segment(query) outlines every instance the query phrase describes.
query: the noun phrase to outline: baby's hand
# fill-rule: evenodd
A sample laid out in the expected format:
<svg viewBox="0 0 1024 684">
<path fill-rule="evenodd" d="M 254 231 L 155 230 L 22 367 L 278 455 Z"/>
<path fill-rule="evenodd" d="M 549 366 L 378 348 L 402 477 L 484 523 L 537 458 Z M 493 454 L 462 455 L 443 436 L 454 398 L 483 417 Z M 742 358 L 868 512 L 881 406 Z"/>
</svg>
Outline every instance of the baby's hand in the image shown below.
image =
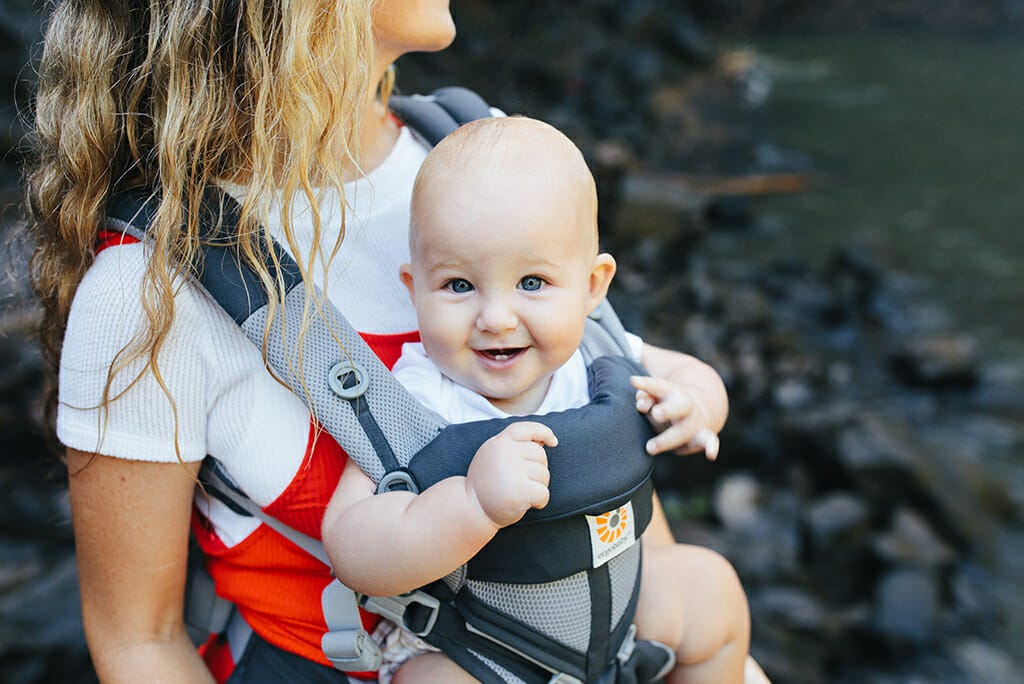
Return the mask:
<svg viewBox="0 0 1024 684">
<path fill-rule="evenodd" d="M 526 421 L 513 423 L 480 446 L 471 463 L 466 478 L 468 493 L 474 497 L 487 517 L 498 527 L 505 527 L 519 520 L 529 508 L 542 508 L 548 504 L 549 473 L 544 445 L 553 447 L 557 445 L 557 439 L 551 429 L 539 423 Z"/>
<path fill-rule="evenodd" d="M 707 427 L 707 420 L 700 404 L 690 392 L 678 384 L 666 379 L 647 376 L 632 376 L 631 383 L 637 389 L 636 398 L 637 410 L 646 415 L 659 434 L 647 442 L 646 451 L 652 455 L 669 451 L 688 453 L 703 449 L 707 459 L 713 461 L 718 455 L 719 441 L 715 432 Z"/>
</svg>

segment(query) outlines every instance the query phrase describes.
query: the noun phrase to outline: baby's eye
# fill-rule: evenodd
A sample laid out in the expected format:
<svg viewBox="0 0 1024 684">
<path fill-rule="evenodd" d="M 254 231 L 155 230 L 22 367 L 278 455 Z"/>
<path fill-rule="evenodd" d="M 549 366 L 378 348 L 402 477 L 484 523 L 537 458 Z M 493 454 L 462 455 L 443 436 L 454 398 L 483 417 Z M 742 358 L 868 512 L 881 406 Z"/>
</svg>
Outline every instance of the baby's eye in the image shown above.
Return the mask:
<svg viewBox="0 0 1024 684">
<path fill-rule="evenodd" d="M 448 281 L 445 285 L 446 288 L 452 292 L 458 294 L 466 293 L 471 291 L 475 288 L 468 280 L 460 278 L 455 278 Z"/>
<path fill-rule="evenodd" d="M 544 286 L 544 281 L 541 277 L 534 275 L 529 275 L 522 278 L 520 282 L 520 286 L 523 290 L 530 291 L 535 291 L 540 289 Z"/>
</svg>

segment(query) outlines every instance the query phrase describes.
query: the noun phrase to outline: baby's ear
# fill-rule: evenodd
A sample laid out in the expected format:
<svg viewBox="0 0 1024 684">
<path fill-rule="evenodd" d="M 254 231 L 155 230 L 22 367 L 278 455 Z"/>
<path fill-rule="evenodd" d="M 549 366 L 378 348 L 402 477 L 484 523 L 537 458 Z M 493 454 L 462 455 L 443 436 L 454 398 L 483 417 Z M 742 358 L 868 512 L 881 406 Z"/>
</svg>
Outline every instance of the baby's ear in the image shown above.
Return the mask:
<svg viewBox="0 0 1024 684">
<path fill-rule="evenodd" d="M 605 297 L 617 267 L 614 259 L 609 253 L 599 253 L 596 257 L 590 274 L 588 300 L 588 313 L 594 309 Z"/>
<path fill-rule="evenodd" d="M 405 263 L 400 266 L 399 275 L 402 282 L 408 290 L 410 298 L 415 305 L 414 279 L 413 278 L 411 264 Z"/>
</svg>

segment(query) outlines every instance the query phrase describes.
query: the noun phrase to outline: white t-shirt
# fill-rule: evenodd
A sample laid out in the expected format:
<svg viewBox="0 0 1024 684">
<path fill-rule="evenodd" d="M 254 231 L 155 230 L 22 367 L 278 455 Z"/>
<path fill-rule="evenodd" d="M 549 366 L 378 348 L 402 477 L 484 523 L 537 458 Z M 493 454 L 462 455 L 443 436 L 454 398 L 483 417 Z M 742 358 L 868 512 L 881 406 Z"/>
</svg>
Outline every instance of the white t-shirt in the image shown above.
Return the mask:
<svg viewBox="0 0 1024 684">
<path fill-rule="evenodd" d="M 419 343 L 406 343 L 402 348 L 402 355 L 393 368 L 394 375 L 416 399 L 439 414 L 449 423 L 461 423 L 494 418 L 505 418 L 510 416 L 492 404 L 480 394 L 454 381 L 442 373 L 426 354 L 423 345 Z M 589 402 L 587 369 L 582 355 L 578 349 L 564 365 L 556 370 L 541 405 L 533 414 L 538 415 L 581 407 Z M 627 333 L 631 355 L 635 361 L 641 358 L 643 342 L 638 336 Z"/>
<path fill-rule="evenodd" d="M 311 419 L 304 402 L 274 380 L 265 368 L 260 352 L 207 293 L 190 281 L 181 283 L 176 296 L 175 317 L 159 357 L 159 371 L 174 401 L 173 406 L 142 358 L 120 373 L 111 389 L 111 397 L 123 393 L 106 411 L 99 410 L 109 367 L 146 321 L 139 296 L 149 247 L 139 242 L 101 251 L 77 290 L 69 316 L 60 365 L 57 435 L 65 445 L 84 451 L 131 459 L 163 462 L 198 461 L 209 453 L 219 459 L 246 493 L 262 507 L 274 501 L 293 478 L 305 454 Z M 327 295 L 358 331 L 385 335 L 416 330 L 415 314 L 398 274 L 399 266 L 408 260 L 409 205 L 413 181 L 428 149 L 404 127 L 393 150 L 384 162 L 364 178 L 344 186 L 349 207 L 345 239 L 327 274 Z M 237 516 L 214 499 L 208 516 L 224 542 L 231 547 L 259 525 L 256 519 Z M 311 227 L 300 225 L 310 211 L 295 209 L 296 236 L 303 251 L 310 248 Z M 324 234 L 324 250 L 332 249 L 340 212 L 326 210 Z M 281 217 L 272 215 L 265 228 L 280 235 Z M 312 269 L 317 285 L 322 287 L 326 276 L 321 269 Z M 140 380 L 125 388 L 143 370 Z"/>
</svg>

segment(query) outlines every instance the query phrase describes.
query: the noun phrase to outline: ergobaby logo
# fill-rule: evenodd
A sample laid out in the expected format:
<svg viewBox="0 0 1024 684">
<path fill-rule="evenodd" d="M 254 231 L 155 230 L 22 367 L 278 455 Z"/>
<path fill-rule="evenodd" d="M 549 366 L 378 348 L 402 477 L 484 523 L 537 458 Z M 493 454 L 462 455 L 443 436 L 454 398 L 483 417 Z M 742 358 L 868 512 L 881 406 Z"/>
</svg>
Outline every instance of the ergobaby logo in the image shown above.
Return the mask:
<svg viewBox="0 0 1024 684">
<path fill-rule="evenodd" d="M 596 516 L 585 516 L 590 533 L 593 567 L 599 567 L 624 551 L 636 542 L 634 518 L 631 502 L 627 502 L 625 505 Z"/>
</svg>

